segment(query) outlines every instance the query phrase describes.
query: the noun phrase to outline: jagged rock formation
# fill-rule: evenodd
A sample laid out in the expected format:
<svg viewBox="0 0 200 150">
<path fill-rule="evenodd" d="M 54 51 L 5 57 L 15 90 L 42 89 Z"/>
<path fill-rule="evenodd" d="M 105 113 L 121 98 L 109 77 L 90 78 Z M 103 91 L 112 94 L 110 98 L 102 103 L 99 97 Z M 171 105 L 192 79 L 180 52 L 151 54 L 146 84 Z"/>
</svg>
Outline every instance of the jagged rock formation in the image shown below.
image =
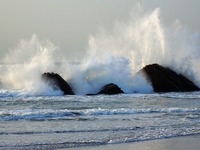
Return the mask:
<svg viewBox="0 0 200 150">
<path fill-rule="evenodd" d="M 187 78 L 181 74 L 178 74 L 174 71 L 168 68 L 166 68 L 157 64 L 152 64 L 144 67 L 140 72 L 144 73 L 144 74 L 147 79 L 152 85 L 154 89 L 155 92 L 183 92 L 196 91 L 200 90 L 194 83 Z"/>
<path fill-rule="evenodd" d="M 52 73 L 46 72 L 48 73 L 43 73 L 42 76 L 42 80 L 49 84 L 49 86 L 52 86 L 53 88 L 61 90 L 65 95 L 74 95 L 74 93 L 71 88 L 69 84 L 58 74 L 54 73 Z"/>
</svg>

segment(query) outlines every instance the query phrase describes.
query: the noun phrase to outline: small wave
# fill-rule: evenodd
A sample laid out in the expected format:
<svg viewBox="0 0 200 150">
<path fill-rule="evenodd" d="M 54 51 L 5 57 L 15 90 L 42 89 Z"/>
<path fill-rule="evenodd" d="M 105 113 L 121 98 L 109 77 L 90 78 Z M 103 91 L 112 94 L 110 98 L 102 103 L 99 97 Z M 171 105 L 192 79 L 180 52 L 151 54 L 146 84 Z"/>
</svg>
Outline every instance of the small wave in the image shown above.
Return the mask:
<svg viewBox="0 0 200 150">
<path fill-rule="evenodd" d="M 82 132 L 80 133 L 96 132 L 114 132 L 129 131 L 140 129 L 142 129 L 142 127 L 127 127 L 123 128 L 113 128 L 97 129 L 93 129 L 77 130 L 65 130 L 49 131 L 43 131 L 39 132 L 37 131 L 21 132 L 0 132 L 0 135 L 27 135 L 31 134 L 29 135 L 34 134 L 45 134 L 60 133 L 78 133 Z"/>
<path fill-rule="evenodd" d="M 26 120 L 43 119 L 56 118 L 60 118 L 74 116 L 87 116 L 106 115 L 124 115 L 139 114 L 158 113 L 175 113 L 198 112 L 196 113 L 200 112 L 200 108 L 176 108 L 172 107 L 174 108 L 164 108 L 160 109 L 156 108 L 155 109 L 151 108 L 143 109 L 131 109 L 127 108 L 113 109 L 100 109 L 102 108 L 95 109 L 75 110 L 70 110 L 66 109 L 62 110 L 42 109 L 30 109 L 14 110 L 0 111 L 0 120 L 8 121 L 13 120 L 19 120 L 23 119 Z"/>
<path fill-rule="evenodd" d="M 62 111 L 57 110 L 41 109 L 23 109 L 21 110 L 12 110 L 4 111 L 0 111 L 0 120 L 7 120 L 5 121 L 14 120 L 18 120 L 23 119 L 27 120 L 36 119 L 55 118 L 67 116 L 77 115 L 77 114 L 75 111 L 74 114 L 71 110 L 71 112 L 67 110 L 60 110 Z"/>
<path fill-rule="evenodd" d="M 91 146 L 104 145 L 108 143 L 107 141 L 89 140 L 90 141 L 85 141 L 69 142 L 52 143 L 32 143 L 28 145 L 29 144 L 26 144 L 22 145 L 24 144 L 9 145 L 1 146 L 0 144 L 0 148 L 2 148 L 6 150 L 14 149 L 16 150 L 27 149 L 31 150 L 42 149 L 42 150 L 51 149 L 68 148 L 80 147 L 85 146 Z"/>
<path fill-rule="evenodd" d="M 162 97 L 167 98 L 171 99 L 169 98 L 181 99 L 199 99 L 200 97 L 200 92 L 198 91 L 194 91 L 196 92 L 175 92 L 165 93 L 159 94 L 161 93 L 157 94 L 154 94 L 154 96 Z"/>
<path fill-rule="evenodd" d="M 151 108 L 143 109 L 132 109 L 122 108 L 120 109 L 115 109 L 111 110 L 105 109 L 90 109 L 83 112 L 84 115 L 118 115 L 129 114 L 133 114 L 150 113 L 173 113 L 190 112 L 200 112 L 200 108 L 190 108 L 192 109 L 186 108 L 171 108 L 155 109 Z"/>
</svg>

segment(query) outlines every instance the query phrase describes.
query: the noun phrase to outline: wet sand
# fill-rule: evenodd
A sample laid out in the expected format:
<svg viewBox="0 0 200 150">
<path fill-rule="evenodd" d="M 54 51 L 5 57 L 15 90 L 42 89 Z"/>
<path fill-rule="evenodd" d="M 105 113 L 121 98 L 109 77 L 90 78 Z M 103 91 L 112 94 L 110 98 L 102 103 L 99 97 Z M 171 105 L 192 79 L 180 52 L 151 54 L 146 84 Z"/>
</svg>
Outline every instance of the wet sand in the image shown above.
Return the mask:
<svg viewBox="0 0 200 150">
<path fill-rule="evenodd" d="M 93 146 L 86 146 L 73 148 L 69 148 L 69 145 L 62 144 L 34 145 L 21 146 L 15 147 L 16 146 L 10 147 L 0 147 L 0 150 L 8 150 L 12 149 L 17 150 L 200 150 L 200 134 L 197 135 L 187 136 L 168 138 L 169 139 L 162 139 L 145 141 L 137 142 L 124 143 L 120 144 L 112 144 Z"/>
<path fill-rule="evenodd" d="M 91 146 L 75 148 L 70 148 L 67 150 L 199 150 L 200 148 L 200 135 L 191 135 L 193 136 L 188 136 L 176 137 L 165 139 L 154 140 L 138 142 L 127 143 L 119 144 L 111 144 L 99 146 Z"/>
</svg>

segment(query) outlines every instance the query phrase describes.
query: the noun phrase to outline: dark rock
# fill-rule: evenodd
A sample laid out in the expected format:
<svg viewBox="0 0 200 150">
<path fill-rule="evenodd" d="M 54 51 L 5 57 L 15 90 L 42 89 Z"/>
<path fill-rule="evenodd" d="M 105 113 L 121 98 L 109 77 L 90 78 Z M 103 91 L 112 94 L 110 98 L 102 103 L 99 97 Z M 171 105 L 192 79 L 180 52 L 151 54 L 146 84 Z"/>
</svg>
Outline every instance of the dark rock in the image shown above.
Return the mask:
<svg viewBox="0 0 200 150">
<path fill-rule="evenodd" d="M 74 95 L 74 93 L 71 88 L 69 84 L 58 74 L 54 73 L 52 73 L 46 72 L 48 73 L 43 73 L 42 76 L 42 80 L 46 82 L 51 86 L 56 89 L 58 89 L 62 91 L 65 95 Z"/>
<path fill-rule="evenodd" d="M 101 94 L 112 95 L 116 94 L 125 93 L 115 84 L 111 83 L 106 85 L 100 90 L 101 91 L 96 94 Z"/>
<path fill-rule="evenodd" d="M 99 94 L 85 94 L 88 96 L 94 96 Z"/>
<path fill-rule="evenodd" d="M 174 71 L 168 68 L 161 66 L 157 64 L 152 64 L 144 67 L 140 72 L 143 72 L 148 81 L 151 82 L 155 92 L 183 92 L 196 91 L 200 90 L 194 83 L 187 78 L 181 74 L 178 74 Z"/>
</svg>

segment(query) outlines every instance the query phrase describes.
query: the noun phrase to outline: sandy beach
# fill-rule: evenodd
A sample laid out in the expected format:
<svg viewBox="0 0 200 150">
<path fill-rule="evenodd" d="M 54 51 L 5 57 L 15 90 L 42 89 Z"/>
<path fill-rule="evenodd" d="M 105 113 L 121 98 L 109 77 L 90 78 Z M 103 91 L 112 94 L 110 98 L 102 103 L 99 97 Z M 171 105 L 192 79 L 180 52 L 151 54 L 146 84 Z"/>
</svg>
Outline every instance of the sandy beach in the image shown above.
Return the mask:
<svg viewBox="0 0 200 150">
<path fill-rule="evenodd" d="M 193 135 L 191 136 L 173 137 L 174 138 L 163 139 L 147 141 L 140 142 L 136 142 L 121 144 L 114 144 L 98 146 L 91 146 L 76 148 L 71 148 L 67 150 L 199 150 L 200 148 L 200 135 Z"/>
</svg>

